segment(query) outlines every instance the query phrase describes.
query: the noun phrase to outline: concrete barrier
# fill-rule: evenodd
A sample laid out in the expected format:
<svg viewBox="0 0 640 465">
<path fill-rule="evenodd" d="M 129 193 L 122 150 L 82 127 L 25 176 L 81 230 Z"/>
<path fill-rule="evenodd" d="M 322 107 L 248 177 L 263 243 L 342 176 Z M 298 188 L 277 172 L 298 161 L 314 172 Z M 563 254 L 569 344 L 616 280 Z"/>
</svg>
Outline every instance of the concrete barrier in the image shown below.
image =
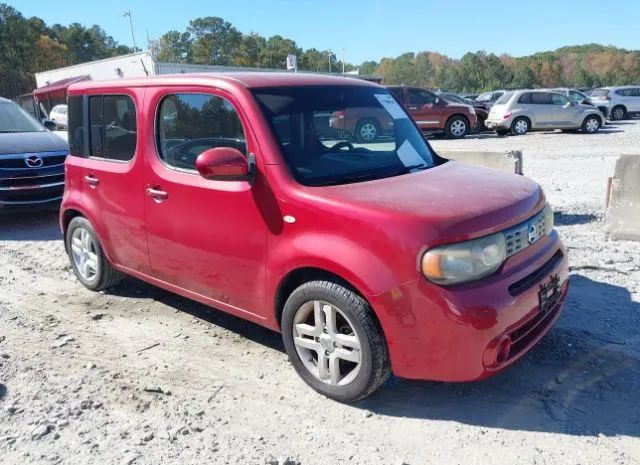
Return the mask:
<svg viewBox="0 0 640 465">
<path fill-rule="evenodd" d="M 635 240 L 640 241 L 640 155 L 623 155 L 616 162 L 614 177 L 612 178 L 606 217 L 606 231 L 609 236 L 614 239 Z"/>
<path fill-rule="evenodd" d="M 503 152 L 477 151 L 465 151 L 443 150 L 438 150 L 437 153 L 442 157 L 458 161 L 464 163 L 474 164 L 494 169 L 508 172 L 523 175 L 523 160 L 522 151 L 514 150 Z"/>
</svg>

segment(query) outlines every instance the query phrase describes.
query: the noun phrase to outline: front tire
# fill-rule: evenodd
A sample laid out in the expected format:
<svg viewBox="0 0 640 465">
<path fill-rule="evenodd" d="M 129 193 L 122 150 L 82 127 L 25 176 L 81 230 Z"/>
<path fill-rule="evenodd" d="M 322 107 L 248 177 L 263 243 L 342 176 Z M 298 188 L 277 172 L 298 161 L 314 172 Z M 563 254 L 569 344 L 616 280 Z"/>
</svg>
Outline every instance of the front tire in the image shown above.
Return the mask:
<svg viewBox="0 0 640 465">
<path fill-rule="evenodd" d="M 72 219 L 67 228 L 65 240 L 67 250 L 74 273 L 80 282 L 90 290 L 99 291 L 113 286 L 122 280 L 122 274 L 113 267 L 106 257 L 96 234 L 90 222 L 86 218 L 78 216 Z"/>
<path fill-rule="evenodd" d="M 600 129 L 601 125 L 601 119 L 594 115 L 590 115 L 585 118 L 582 125 L 582 131 L 586 133 L 591 134 L 596 133 Z"/>
<path fill-rule="evenodd" d="M 530 129 L 530 123 L 528 119 L 523 117 L 517 117 L 512 123 L 511 128 L 511 132 L 515 135 L 525 135 Z"/>
<path fill-rule="evenodd" d="M 623 106 L 619 105 L 614 107 L 611 111 L 611 119 L 615 121 L 623 120 L 626 116 L 626 110 Z"/>
<path fill-rule="evenodd" d="M 332 399 L 342 402 L 354 402 L 371 394 L 385 382 L 391 372 L 387 345 L 379 324 L 366 300 L 352 290 L 338 283 L 329 281 L 311 281 L 300 286 L 291 293 L 284 306 L 281 325 L 285 348 L 293 366 L 302 379 L 316 391 Z"/>
<path fill-rule="evenodd" d="M 447 122 L 445 126 L 445 133 L 448 138 L 458 139 L 465 137 L 469 133 L 470 129 L 470 125 L 468 121 L 465 117 L 457 115 L 450 118 Z"/>
</svg>

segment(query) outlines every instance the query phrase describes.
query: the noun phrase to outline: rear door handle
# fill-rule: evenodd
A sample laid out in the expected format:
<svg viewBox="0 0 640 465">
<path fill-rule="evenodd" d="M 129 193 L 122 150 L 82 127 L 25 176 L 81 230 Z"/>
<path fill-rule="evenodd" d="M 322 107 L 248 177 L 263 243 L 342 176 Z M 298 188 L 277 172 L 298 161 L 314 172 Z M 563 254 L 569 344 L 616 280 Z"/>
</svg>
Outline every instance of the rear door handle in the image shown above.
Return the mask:
<svg viewBox="0 0 640 465">
<path fill-rule="evenodd" d="M 100 182 L 99 179 L 98 179 L 92 175 L 86 175 L 88 176 L 84 176 L 84 180 L 90 187 L 94 188 L 98 186 Z"/>
<path fill-rule="evenodd" d="M 146 194 L 157 202 L 159 203 L 167 199 L 168 197 L 168 193 L 164 191 L 158 189 L 155 187 L 148 187 L 146 190 Z"/>
</svg>

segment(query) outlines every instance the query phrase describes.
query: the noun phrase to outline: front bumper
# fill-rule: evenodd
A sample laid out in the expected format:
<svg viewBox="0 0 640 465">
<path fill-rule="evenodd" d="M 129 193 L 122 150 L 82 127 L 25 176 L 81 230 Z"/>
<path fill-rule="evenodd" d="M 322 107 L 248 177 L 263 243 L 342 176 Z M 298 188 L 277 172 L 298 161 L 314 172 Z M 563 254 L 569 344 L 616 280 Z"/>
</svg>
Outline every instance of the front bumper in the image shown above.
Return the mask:
<svg viewBox="0 0 640 465">
<path fill-rule="evenodd" d="M 476 282 L 447 287 L 438 286 L 425 279 L 414 280 L 389 292 L 370 299 L 381 321 L 387 339 L 394 375 L 405 378 L 444 381 L 471 381 L 485 378 L 509 366 L 521 357 L 545 335 L 560 315 L 568 289 L 568 262 L 565 249 L 554 231 L 533 246 L 509 258 L 497 274 Z M 557 276 L 560 294 L 556 304 L 544 314 L 540 313 L 539 296 L 540 285 Z M 504 342 L 508 338 L 510 343 L 508 352 L 504 353 Z"/>
</svg>

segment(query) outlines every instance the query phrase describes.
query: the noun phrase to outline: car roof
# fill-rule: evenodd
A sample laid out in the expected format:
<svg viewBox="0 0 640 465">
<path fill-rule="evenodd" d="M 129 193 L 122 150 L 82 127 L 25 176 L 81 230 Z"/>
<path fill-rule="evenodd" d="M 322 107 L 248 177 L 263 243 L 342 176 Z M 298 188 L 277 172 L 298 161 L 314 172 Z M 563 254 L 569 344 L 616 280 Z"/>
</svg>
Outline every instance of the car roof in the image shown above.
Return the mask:
<svg viewBox="0 0 640 465">
<path fill-rule="evenodd" d="M 0 102 L 3 103 L 16 103 L 11 100 L 1 97 L 0 98 Z"/>
<path fill-rule="evenodd" d="M 227 73 L 191 73 L 153 76 L 137 78 L 129 78 L 107 81 L 83 81 L 70 85 L 69 90 L 73 92 L 81 92 L 85 90 L 108 88 L 149 87 L 184 85 L 194 85 L 213 86 L 222 83 L 248 88 L 337 85 L 350 86 L 361 86 L 380 87 L 376 84 L 360 79 L 348 77 L 301 73 L 269 72 L 231 72 Z"/>
</svg>

